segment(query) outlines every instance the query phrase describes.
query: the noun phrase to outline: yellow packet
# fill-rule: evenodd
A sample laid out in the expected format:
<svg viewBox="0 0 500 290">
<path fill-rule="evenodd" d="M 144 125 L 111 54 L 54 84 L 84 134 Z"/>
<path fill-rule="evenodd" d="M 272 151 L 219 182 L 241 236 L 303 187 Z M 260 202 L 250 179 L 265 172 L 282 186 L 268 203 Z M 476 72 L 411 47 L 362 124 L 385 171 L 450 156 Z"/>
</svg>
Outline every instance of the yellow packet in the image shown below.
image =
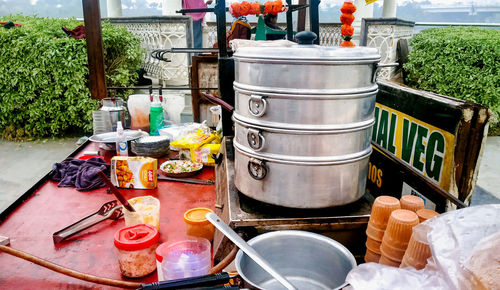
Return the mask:
<svg viewBox="0 0 500 290">
<path fill-rule="evenodd" d="M 194 149 L 190 149 L 191 157 L 191 161 L 196 162 L 200 162 L 208 166 L 214 166 L 216 161 L 212 158 L 212 154 L 217 154 L 219 151 L 221 145 L 219 144 L 206 144 L 199 148 Z"/>
<path fill-rule="evenodd" d="M 170 144 L 174 147 L 181 149 L 195 149 L 200 147 L 210 142 L 215 139 L 216 136 L 212 134 L 206 134 L 200 131 L 197 131 L 199 132 L 187 134 L 186 136 L 178 140 L 171 142 Z"/>
</svg>

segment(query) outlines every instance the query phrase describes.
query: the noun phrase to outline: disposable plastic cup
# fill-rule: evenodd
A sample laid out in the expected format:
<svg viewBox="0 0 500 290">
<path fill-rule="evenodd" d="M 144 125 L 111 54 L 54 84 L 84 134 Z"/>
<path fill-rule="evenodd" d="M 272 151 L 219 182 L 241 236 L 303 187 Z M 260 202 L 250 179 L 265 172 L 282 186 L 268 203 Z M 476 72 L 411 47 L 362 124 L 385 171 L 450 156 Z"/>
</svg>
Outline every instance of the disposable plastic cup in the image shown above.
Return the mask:
<svg viewBox="0 0 500 290">
<path fill-rule="evenodd" d="M 406 249 L 409 240 L 412 234 L 412 228 L 420 222 L 416 213 L 408 210 L 400 209 L 401 210 L 396 210 L 391 213 L 386 230 L 383 237 L 382 244 L 387 243 L 396 248 L 402 249 Z"/>
<path fill-rule="evenodd" d="M 401 208 L 400 203 L 398 199 L 390 196 L 378 196 L 375 200 L 372 206 L 371 214 L 369 219 L 369 223 L 382 230 L 385 230 L 389 218 L 392 211 L 396 210 Z"/>
<path fill-rule="evenodd" d="M 157 273 L 158 277 L 158 281 L 165 281 L 165 279 L 163 275 L 162 266 L 163 258 L 165 254 L 166 249 L 168 248 L 168 243 L 162 243 L 157 247 L 155 251 L 156 259 Z"/>
<path fill-rule="evenodd" d="M 210 212 L 213 213 L 212 209 L 204 208 L 194 208 L 185 212 L 184 216 L 184 220 L 186 224 L 186 231 L 187 235 L 192 236 L 200 237 L 212 241 L 214 236 L 215 228 L 206 218 L 206 214 Z"/>
<path fill-rule="evenodd" d="M 440 214 L 432 210 L 423 208 L 425 209 L 420 209 L 416 211 L 417 216 L 419 217 L 419 221 L 422 222 L 423 222 L 435 216 L 439 215 Z"/>
<path fill-rule="evenodd" d="M 144 196 L 140 197 L 136 197 L 128 200 L 136 212 L 130 212 L 124 208 L 123 210 L 125 221 L 126 227 L 138 224 L 147 224 L 156 227 L 159 231 L 160 209 L 160 202 L 157 198 L 150 196 Z"/>
<path fill-rule="evenodd" d="M 379 260 L 379 264 L 381 264 L 394 267 L 399 267 L 401 263 L 402 262 L 396 261 L 395 261 L 383 255 L 382 254 Z"/>
<path fill-rule="evenodd" d="M 367 263 L 371 262 L 378 263 L 381 256 L 381 255 L 374 252 L 368 249 L 367 249 L 366 253 L 364 257 L 365 262 Z"/>
<path fill-rule="evenodd" d="M 394 261 L 398 261 L 401 262 L 405 253 L 407 247 L 403 248 L 395 247 L 388 243 L 382 243 L 380 249 L 381 255 L 384 255 Z"/>
<path fill-rule="evenodd" d="M 380 229 L 370 223 L 368 223 L 366 232 L 367 236 L 376 241 L 377 241 L 381 242 L 383 238 L 385 230 L 386 229 Z"/>
<path fill-rule="evenodd" d="M 406 209 L 415 212 L 418 210 L 426 208 L 425 207 L 424 200 L 421 198 L 417 196 L 411 195 L 406 195 L 401 197 L 400 201 L 401 207 L 401 209 Z"/>
<path fill-rule="evenodd" d="M 380 250 L 381 242 L 379 241 L 374 240 L 369 237 L 367 237 L 366 246 L 366 248 L 379 255 L 381 254 Z"/>
<path fill-rule="evenodd" d="M 408 247 L 403 257 L 402 261 L 402 265 L 407 266 L 411 266 L 418 270 L 423 269 L 427 263 L 427 258 L 431 257 L 431 253 L 429 245 L 415 240 L 413 234 L 408 244 Z"/>
<path fill-rule="evenodd" d="M 164 251 L 162 265 L 163 276 L 165 280 L 180 279 L 204 275 L 208 274 L 211 266 L 211 243 L 206 239 L 194 237 L 189 237 L 189 239 L 175 243 L 167 247 Z"/>
</svg>

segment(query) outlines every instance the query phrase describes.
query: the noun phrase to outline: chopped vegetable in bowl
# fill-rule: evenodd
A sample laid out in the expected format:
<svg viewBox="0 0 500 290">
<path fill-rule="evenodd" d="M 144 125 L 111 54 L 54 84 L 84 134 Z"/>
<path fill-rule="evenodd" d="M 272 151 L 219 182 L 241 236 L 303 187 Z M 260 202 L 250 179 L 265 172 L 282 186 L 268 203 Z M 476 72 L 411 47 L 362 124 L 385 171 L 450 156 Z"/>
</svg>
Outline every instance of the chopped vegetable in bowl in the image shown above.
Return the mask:
<svg viewBox="0 0 500 290">
<path fill-rule="evenodd" d="M 171 174 L 176 174 L 188 172 L 191 172 L 199 170 L 203 167 L 203 163 L 195 163 L 190 161 L 184 160 L 176 160 L 172 161 L 168 161 L 162 164 L 162 165 L 161 169 L 165 172 Z"/>
</svg>

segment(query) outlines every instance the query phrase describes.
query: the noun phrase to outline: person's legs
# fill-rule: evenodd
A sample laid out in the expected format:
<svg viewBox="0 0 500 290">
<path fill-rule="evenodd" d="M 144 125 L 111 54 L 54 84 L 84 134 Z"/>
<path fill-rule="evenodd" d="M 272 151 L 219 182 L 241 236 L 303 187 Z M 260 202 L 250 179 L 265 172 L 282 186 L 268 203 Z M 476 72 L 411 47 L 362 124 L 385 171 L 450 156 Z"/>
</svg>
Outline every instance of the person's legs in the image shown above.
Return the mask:
<svg viewBox="0 0 500 290">
<path fill-rule="evenodd" d="M 196 48 L 202 48 L 203 46 L 202 24 L 202 20 L 198 20 L 200 21 L 193 21 L 193 47 Z"/>
</svg>

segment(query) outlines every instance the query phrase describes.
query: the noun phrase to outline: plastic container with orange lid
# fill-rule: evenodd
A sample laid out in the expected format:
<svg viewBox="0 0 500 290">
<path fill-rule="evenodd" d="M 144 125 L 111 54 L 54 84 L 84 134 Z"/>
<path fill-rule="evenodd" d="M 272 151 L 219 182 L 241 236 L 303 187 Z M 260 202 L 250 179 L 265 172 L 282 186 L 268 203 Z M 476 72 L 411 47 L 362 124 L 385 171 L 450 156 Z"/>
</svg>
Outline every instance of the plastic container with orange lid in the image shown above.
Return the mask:
<svg viewBox="0 0 500 290">
<path fill-rule="evenodd" d="M 192 236 L 204 238 L 212 242 L 214 236 L 215 228 L 206 218 L 206 214 L 210 212 L 213 213 L 212 209 L 204 208 L 194 208 L 185 212 L 184 216 L 184 220 L 186 224 L 186 231 L 187 235 Z"/>
<path fill-rule="evenodd" d="M 132 226 L 123 228 L 116 232 L 114 239 L 114 244 L 117 250 L 118 261 L 122 275 L 128 277 L 134 278 L 143 277 L 155 271 L 156 267 L 156 263 L 155 250 L 159 242 L 159 234 L 157 229 L 153 226 L 142 224 Z"/>
</svg>

